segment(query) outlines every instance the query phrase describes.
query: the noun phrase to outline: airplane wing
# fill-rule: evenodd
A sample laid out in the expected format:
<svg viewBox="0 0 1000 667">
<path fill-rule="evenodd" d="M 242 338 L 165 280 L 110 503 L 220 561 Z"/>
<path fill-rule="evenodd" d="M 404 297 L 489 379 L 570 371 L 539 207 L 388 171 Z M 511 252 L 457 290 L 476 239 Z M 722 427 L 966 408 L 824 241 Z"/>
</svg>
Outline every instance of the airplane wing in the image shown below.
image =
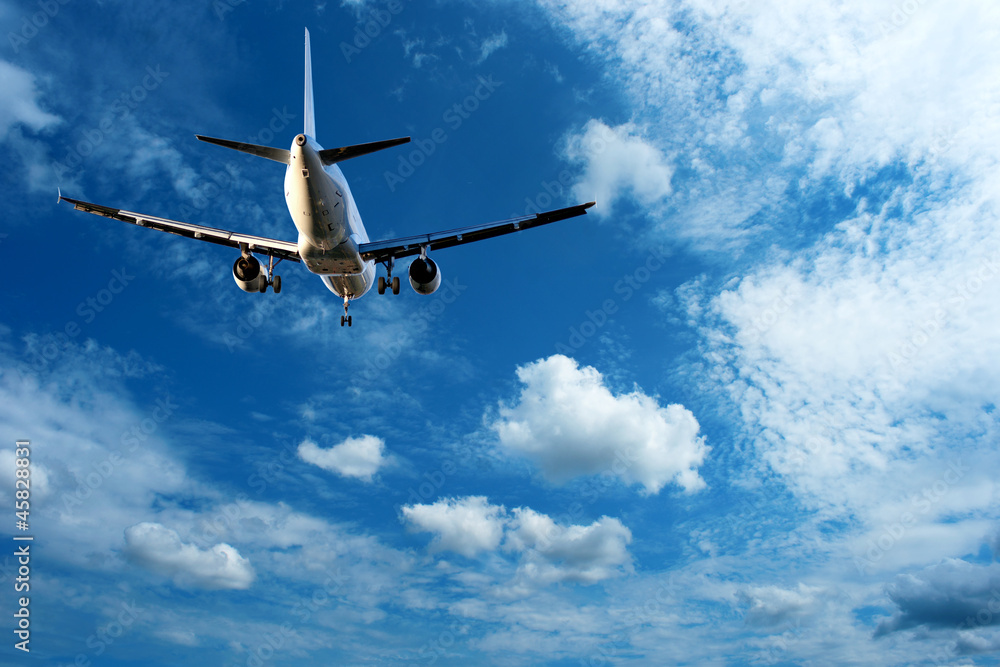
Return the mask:
<svg viewBox="0 0 1000 667">
<path fill-rule="evenodd" d="M 368 243 L 360 244 L 359 251 L 363 259 L 379 262 L 419 254 L 424 246 L 435 250 L 478 241 L 520 231 L 585 214 L 587 209 L 593 206 L 595 202 L 588 203 L 542 213 L 440 232 Z"/>
<path fill-rule="evenodd" d="M 272 256 L 276 258 L 300 262 L 297 243 L 249 235 L 188 223 L 171 220 L 113 208 L 64 197 L 60 193 L 59 200 L 72 204 L 75 209 L 140 226 L 239 249 L 245 243 L 251 252 Z"/>
</svg>

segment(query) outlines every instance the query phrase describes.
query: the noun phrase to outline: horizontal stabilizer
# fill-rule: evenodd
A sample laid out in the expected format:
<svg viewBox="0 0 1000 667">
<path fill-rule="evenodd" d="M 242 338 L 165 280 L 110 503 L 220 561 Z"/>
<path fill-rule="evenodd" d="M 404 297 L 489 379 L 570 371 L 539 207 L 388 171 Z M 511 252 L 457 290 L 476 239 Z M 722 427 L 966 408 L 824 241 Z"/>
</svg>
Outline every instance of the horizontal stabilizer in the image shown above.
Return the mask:
<svg viewBox="0 0 1000 667">
<path fill-rule="evenodd" d="M 209 137 L 201 135 L 196 135 L 197 139 L 202 141 L 265 158 L 288 165 L 290 158 L 289 150 L 239 142 Z"/>
<path fill-rule="evenodd" d="M 410 137 L 403 137 L 390 140 L 380 141 L 337 148 L 330 149 L 326 149 L 319 151 L 319 155 L 324 165 L 329 165 L 347 160 L 356 157 L 410 142 Z"/>
</svg>

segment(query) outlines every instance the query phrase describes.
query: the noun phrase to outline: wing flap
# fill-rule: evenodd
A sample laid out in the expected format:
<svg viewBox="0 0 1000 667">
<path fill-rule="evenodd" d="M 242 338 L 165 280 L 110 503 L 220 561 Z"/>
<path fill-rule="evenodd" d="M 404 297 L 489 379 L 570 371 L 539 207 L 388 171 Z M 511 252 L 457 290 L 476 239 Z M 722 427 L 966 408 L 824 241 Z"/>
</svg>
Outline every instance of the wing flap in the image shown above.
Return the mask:
<svg viewBox="0 0 1000 667">
<path fill-rule="evenodd" d="M 123 210 L 60 196 L 60 200 L 70 203 L 77 210 L 177 235 L 240 249 L 241 244 L 247 244 L 250 251 L 293 261 L 300 261 L 297 243 L 238 233 L 206 226 L 166 219 Z"/>
<path fill-rule="evenodd" d="M 359 248 L 362 259 L 380 262 L 385 261 L 391 257 L 396 259 L 420 253 L 422 247 L 429 246 L 435 249 L 441 249 L 496 237 L 544 225 L 585 214 L 587 209 L 593 206 L 595 202 L 588 203 L 532 215 L 439 232 L 361 244 Z"/>
</svg>

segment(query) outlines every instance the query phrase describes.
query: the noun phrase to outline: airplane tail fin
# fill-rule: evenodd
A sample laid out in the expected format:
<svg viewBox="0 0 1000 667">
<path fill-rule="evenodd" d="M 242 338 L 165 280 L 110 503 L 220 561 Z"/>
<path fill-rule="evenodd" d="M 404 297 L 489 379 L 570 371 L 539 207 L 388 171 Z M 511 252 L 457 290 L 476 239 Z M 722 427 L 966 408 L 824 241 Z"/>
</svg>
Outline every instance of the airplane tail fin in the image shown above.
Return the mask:
<svg viewBox="0 0 1000 667">
<path fill-rule="evenodd" d="M 304 127 L 304 134 L 312 139 L 316 140 L 314 99 L 313 91 L 311 58 L 310 37 L 308 29 L 305 29 L 305 80 L 304 113 L 305 120 Z"/>
<path fill-rule="evenodd" d="M 318 153 L 324 165 L 330 165 L 363 155 L 409 142 L 410 136 L 393 139 L 322 150 Z M 215 138 L 199 135 L 195 135 L 199 140 L 275 161 L 287 165 L 291 159 L 289 150 Z M 315 119 L 311 59 L 310 37 L 308 29 L 305 29 L 305 56 L 304 135 L 315 140 Z"/>
</svg>

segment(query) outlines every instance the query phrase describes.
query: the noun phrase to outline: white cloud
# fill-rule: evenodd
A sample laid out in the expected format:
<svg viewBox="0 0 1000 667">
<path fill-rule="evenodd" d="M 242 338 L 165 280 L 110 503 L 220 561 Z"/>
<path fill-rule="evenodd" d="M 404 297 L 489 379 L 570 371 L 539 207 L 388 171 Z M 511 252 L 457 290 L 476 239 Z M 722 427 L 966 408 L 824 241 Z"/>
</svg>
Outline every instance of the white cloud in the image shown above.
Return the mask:
<svg viewBox="0 0 1000 667">
<path fill-rule="evenodd" d="M 358 438 L 349 437 L 341 443 L 329 449 L 322 449 L 308 439 L 298 446 L 298 455 L 305 461 L 332 472 L 348 477 L 371 481 L 385 461 L 384 450 L 385 446 L 383 439 L 370 435 L 364 435 Z"/>
<path fill-rule="evenodd" d="M 498 50 L 507 46 L 508 38 L 506 31 L 501 32 L 490 36 L 485 39 L 480 46 L 480 56 L 476 64 L 481 64 L 491 55 Z"/>
<path fill-rule="evenodd" d="M 1000 374 L 1000 306 L 989 289 L 1000 277 L 1000 232 L 994 216 L 976 214 L 1000 206 L 999 192 L 964 192 L 945 206 L 899 218 L 892 211 L 917 191 L 903 192 L 882 211 L 865 213 L 846 221 L 798 258 L 763 265 L 709 301 L 709 315 L 702 330 L 714 359 L 729 363 L 714 370 L 715 377 L 735 401 L 755 437 L 755 446 L 771 467 L 786 476 L 790 484 L 822 504 L 855 506 L 867 504 L 871 494 L 886 487 L 872 487 L 862 474 L 883 471 L 891 465 L 911 465 L 917 455 L 933 460 L 927 471 L 946 469 L 951 460 L 942 444 L 956 439 L 975 438 L 963 446 L 964 465 L 992 456 L 992 445 L 981 439 L 981 406 L 996 405 L 1000 398 L 993 379 Z M 919 470 L 912 470 L 906 479 L 894 478 L 897 483 L 925 477 Z M 973 475 L 962 480 L 964 487 L 980 476 L 973 463 Z M 695 322 L 702 318 L 690 309 Z"/>
<path fill-rule="evenodd" d="M 413 529 L 435 534 L 432 549 L 452 551 L 469 557 L 498 550 L 516 554 L 518 558 L 517 573 L 507 593 L 521 594 L 551 583 L 565 581 L 590 584 L 615 576 L 621 569 L 631 570 L 631 556 L 626 549 L 632 538 L 631 532 L 616 518 L 603 517 L 589 525 L 559 525 L 551 517 L 528 508 L 516 508 L 510 514 L 503 505 L 492 505 L 482 495 L 460 498 L 443 499 L 429 505 L 420 504 L 402 507 L 403 517 Z"/>
<path fill-rule="evenodd" d="M 605 386 L 601 374 L 592 367 L 579 368 L 576 361 L 562 355 L 555 355 L 516 369 L 518 377 L 524 386 L 515 405 L 500 405 L 499 418 L 493 425 L 504 448 L 534 460 L 549 479 L 560 483 L 581 475 L 612 474 L 626 482 L 642 484 L 646 493 L 657 493 L 668 483 L 675 482 L 689 492 L 704 488 L 704 483 L 697 471 L 709 450 L 699 435 L 699 424 L 691 412 L 677 403 L 662 408 L 656 400 L 638 390 L 616 396 Z"/>
<path fill-rule="evenodd" d="M 502 540 L 505 509 L 501 506 L 490 505 L 484 496 L 471 496 L 461 499 L 444 499 L 430 505 L 420 504 L 402 507 L 403 517 L 417 530 L 434 533 L 434 549 L 452 551 L 471 558 L 482 552 L 495 550 Z"/>
<path fill-rule="evenodd" d="M 41 109 L 38 104 L 38 94 L 35 87 L 34 77 L 28 72 L 5 61 L 0 60 L 0 109 L 0 140 L 4 139 L 12 126 L 23 123 L 33 130 L 38 131 L 62 121 L 59 117 Z"/>
<path fill-rule="evenodd" d="M 248 589 L 256 577 L 248 560 L 240 555 L 236 549 L 224 542 L 204 550 L 193 544 L 183 543 L 176 532 L 158 523 L 142 522 L 125 529 L 125 552 L 130 560 L 151 571 L 171 577 L 178 585 L 210 589 Z"/>
<path fill-rule="evenodd" d="M 584 48 L 604 62 L 606 74 L 628 97 L 632 124 L 642 127 L 642 141 L 653 155 L 668 155 L 676 168 L 669 206 L 660 210 L 648 199 L 657 228 L 668 238 L 693 241 L 699 250 L 725 251 L 725 261 L 749 243 L 786 243 L 797 235 L 801 217 L 788 207 L 789 194 L 805 188 L 830 186 L 825 179 L 839 180 L 848 192 L 897 160 L 920 172 L 962 168 L 975 175 L 1000 154 L 1000 60 L 981 56 L 993 52 L 992 37 L 1000 23 L 1000 8 L 990 3 L 967 3 L 956 10 L 939 3 L 921 2 L 908 7 L 857 0 L 818 7 L 813 3 L 770 0 L 755 3 L 655 0 L 644 3 L 630 0 L 601 2 L 539 0 L 538 4 Z M 596 177 L 584 175 L 579 188 L 613 200 L 616 192 L 603 192 Z M 618 159 L 611 159 L 603 177 L 613 182 Z"/>
<path fill-rule="evenodd" d="M 639 128 L 631 123 L 612 128 L 601 121 L 592 118 L 585 126 L 583 132 L 567 136 L 563 150 L 564 157 L 571 162 L 582 164 L 583 174 L 573 188 L 574 196 L 581 201 L 597 201 L 594 211 L 606 216 L 611 214 L 615 201 L 628 193 L 645 206 L 653 206 L 671 194 L 673 170 L 660 151 L 644 139 Z"/>
<path fill-rule="evenodd" d="M 31 498 L 37 501 L 43 501 L 49 498 L 52 486 L 50 481 L 51 473 L 45 465 L 32 459 L 32 448 L 29 443 L 27 458 L 29 462 L 28 482 Z M 11 447 L 0 450 L 0 470 L 12 471 L 1 483 L 9 498 L 14 498 L 17 489 L 15 473 L 17 469 L 16 463 L 15 448 Z"/>
<path fill-rule="evenodd" d="M 199 645 L 199 641 L 197 636 L 193 631 L 184 629 L 163 629 L 154 634 L 164 640 L 171 643 L 178 644 L 183 646 L 194 647 Z"/>
<path fill-rule="evenodd" d="M 614 576 L 619 568 L 630 564 L 631 560 L 627 547 L 632 538 L 631 532 L 616 518 L 603 517 L 588 526 L 578 525 L 560 526 L 549 516 L 527 508 L 515 508 L 508 527 L 505 548 L 524 553 L 519 569 L 521 574 L 542 581 L 569 581 L 589 584 Z"/>
<path fill-rule="evenodd" d="M 748 625 L 753 626 L 772 627 L 795 621 L 814 612 L 821 604 L 820 597 L 824 590 L 800 583 L 794 590 L 775 586 L 750 586 L 738 593 L 741 601 L 748 606 L 745 619 Z"/>
</svg>

